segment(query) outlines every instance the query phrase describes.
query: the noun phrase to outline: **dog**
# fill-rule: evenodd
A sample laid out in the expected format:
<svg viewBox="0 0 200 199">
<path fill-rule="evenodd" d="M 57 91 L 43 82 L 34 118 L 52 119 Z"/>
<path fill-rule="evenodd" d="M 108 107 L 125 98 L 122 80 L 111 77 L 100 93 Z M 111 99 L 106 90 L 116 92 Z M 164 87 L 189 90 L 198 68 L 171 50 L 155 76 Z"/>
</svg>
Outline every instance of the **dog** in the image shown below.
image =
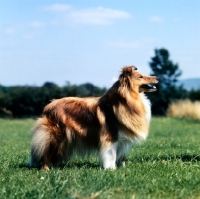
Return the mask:
<svg viewBox="0 0 200 199">
<path fill-rule="evenodd" d="M 151 116 L 151 107 L 150 102 L 145 95 L 144 92 L 152 92 L 157 90 L 154 84 L 158 83 L 158 78 L 155 76 L 145 76 L 136 71 L 138 69 L 134 66 L 125 66 L 122 69 L 118 79 L 106 93 L 100 97 L 87 97 L 83 98 L 75 97 L 67 97 L 53 100 L 43 109 L 42 117 L 37 120 L 32 130 L 30 167 L 41 167 L 48 171 L 50 167 L 50 163 L 54 165 L 62 161 L 68 160 L 73 154 L 75 152 L 81 155 L 87 155 L 94 151 L 97 151 L 99 156 L 100 161 L 104 169 L 116 169 L 116 165 L 125 165 L 124 159 L 133 144 L 146 139 L 148 132 Z"/>
</svg>

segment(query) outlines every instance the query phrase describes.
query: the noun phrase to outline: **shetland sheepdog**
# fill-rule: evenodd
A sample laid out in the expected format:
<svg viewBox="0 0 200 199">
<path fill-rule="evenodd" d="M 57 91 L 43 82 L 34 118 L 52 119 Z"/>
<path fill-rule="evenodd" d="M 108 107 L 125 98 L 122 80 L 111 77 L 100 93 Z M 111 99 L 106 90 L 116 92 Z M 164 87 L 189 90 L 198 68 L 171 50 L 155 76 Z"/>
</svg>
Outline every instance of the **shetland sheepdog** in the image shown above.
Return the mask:
<svg viewBox="0 0 200 199">
<path fill-rule="evenodd" d="M 144 94 L 144 92 L 152 92 L 157 90 L 154 84 L 158 83 L 158 78 L 154 76 L 145 76 L 136 71 L 138 69 L 133 66 L 127 66 L 122 68 L 121 73 L 118 79 L 108 91 L 102 97 L 88 97 L 84 98 L 72 97 L 68 97 L 54 100 L 43 109 L 42 117 L 37 120 L 32 130 L 31 152 L 30 163 L 30 167 L 41 167 L 48 171 L 51 164 L 55 164 L 67 160 L 72 156 L 74 152 L 78 152 L 81 155 L 85 155 L 89 154 L 93 151 L 97 151 L 99 156 L 100 161 L 104 169 L 115 169 L 117 165 L 125 165 L 124 159 L 126 154 L 130 149 L 133 143 L 145 140 L 147 136 L 151 117 L 151 109 L 150 102 Z"/>
</svg>

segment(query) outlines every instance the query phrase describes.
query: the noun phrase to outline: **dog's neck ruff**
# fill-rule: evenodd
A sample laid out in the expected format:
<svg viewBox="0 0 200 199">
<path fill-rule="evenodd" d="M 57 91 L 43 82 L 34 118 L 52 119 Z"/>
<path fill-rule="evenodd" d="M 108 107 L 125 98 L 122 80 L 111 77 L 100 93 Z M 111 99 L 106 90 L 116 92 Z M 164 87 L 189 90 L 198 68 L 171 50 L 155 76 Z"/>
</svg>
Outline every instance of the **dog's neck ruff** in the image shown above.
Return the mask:
<svg viewBox="0 0 200 199">
<path fill-rule="evenodd" d="M 145 108 L 146 112 L 146 119 L 149 125 L 151 118 L 151 103 L 149 99 L 147 98 L 145 94 L 142 93 L 140 94 Z"/>
</svg>

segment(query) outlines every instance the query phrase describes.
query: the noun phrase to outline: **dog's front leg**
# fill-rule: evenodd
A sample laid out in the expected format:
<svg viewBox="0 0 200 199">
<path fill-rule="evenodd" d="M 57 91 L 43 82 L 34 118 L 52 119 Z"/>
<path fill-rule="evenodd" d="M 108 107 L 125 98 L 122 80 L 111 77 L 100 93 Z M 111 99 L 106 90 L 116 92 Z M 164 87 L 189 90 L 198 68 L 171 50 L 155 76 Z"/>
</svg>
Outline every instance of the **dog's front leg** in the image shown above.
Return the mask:
<svg viewBox="0 0 200 199">
<path fill-rule="evenodd" d="M 105 169 L 116 169 L 116 160 L 117 148 L 118 144 L 116 141 L 115 143 L 110 143 L 105 145 L 107 146 L 102 146 L 100 150 L 100 161 L 102 162 L 104 170 Z"/>
</svg>

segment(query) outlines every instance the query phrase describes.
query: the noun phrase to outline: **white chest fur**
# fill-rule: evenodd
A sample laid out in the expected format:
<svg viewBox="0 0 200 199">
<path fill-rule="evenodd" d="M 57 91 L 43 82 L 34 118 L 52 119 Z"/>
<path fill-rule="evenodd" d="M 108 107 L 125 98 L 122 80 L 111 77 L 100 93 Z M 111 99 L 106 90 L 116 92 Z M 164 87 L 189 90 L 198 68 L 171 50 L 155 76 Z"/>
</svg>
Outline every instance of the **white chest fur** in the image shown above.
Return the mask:
<svg viewBox="0 0 200 199">
<path fill-rule="evenodd" d="M 151 104 L 149 99 L 142 93 L 140 94 L 141 96 L 141 98 L 145 107 L 146 111 L 146 119 L 149 125 L 151 118 Z"/>
</svg>

